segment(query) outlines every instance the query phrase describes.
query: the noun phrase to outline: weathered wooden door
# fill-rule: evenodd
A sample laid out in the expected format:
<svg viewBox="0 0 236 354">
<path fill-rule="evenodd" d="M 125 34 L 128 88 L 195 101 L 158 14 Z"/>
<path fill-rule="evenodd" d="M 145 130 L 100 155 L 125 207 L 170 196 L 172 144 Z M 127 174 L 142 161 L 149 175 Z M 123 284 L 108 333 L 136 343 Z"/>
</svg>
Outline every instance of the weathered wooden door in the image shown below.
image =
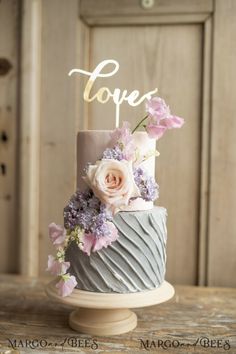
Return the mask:
<svg viewBox="0 0 236 354">
<path fill-rule="evenodd" d="M 236 207 L 235 185 L 236 177 L 236 146 L 235 105 L 236 77 L 235 62 L 236 2 L 232 0 L 122 0 L 52 0 L 48 1 L 26 0 L 22 3 L 21 16 L 22 27 L 21 50 L 21 115 L 19 140 L 20 146 L 19 160 L 20 178 L 17 185 L 20 192 L 19 211 L 19 234 L 13 233 L 11 212 L 6 213 L 6 199 L 1 205 L 1 225 L 5 225 L 1 244 L 6 253 L 12 243 L 21 237 L 21 272 L 34 275 L 44 274 L 47 255 L 52 249 L 47 236 L 47 226 L 51 221 L 62 222 L 62 209 L 75 188 L 76 172 L 76 133 L 78 129 L 109 129 L 114 127 L 115 109 L 112 102 L 102 105 L 96 102 L 84 104 L 82 97 L 85 80 L 78 77 L 67 77 L 69 70 L 78 67 L 91 70 L 103 59 L 112 58 L 120 62 L 120 70 L 114 77 L 97 81 L 95 89 L 103 85 L 131 90 L 136 89 L 143 93 L 157 86 L 161 97 L 165 99 L 175 113 L 185 118 L 186 122 L 181 130 L 169 131 L 157 144 L 161 154 L 156 163 L 156 173 L 160 188 L 160 198 L 157 203 L 168 208 L 168 263 L 167 280 L 176 283 L 236 286 L 235 270 L 236 226 L 234 215 Z M 121 109 L 121 120 L 129 120 L 133 126 L 144 113 L 144 106 L 132 108 L 124 104 Z M 0 267 L 2 271 L 10 271 L 8 257 L 2 257 Z M 18 103 L 11 94 L 13 116 Z M 14 191 L 14 179 L 6 187 Z M 4 150 L 1 145 L 1 159 L 6 157 Z M 7 2 L 3 0 L 0 4 L 1 9 Z M 1 106 L 6 106 L 1 97 Z M 1 187 L 6 185 L 1 178 Z"/>
<path fill-rule="evenodd" d="M 110 1 L 107 7 L 104 1 L 85 1 L 81 0 L 80 15 L 84 24 L 84 30 L 86 34 L 84 46 L 85 59 L 84 64 L 87 69 L 93 70 L 98 63 L 106 58 L 116 59 L 120 64 L 120 70 L 114 77 L 107 79 L 97 79 L 96 88 L 106 85 L 113 89 L 117 87 L 130 90 L 137 89 L 144 93 L 158 86 L 160 96 L 166 100 L 175 113 L 185 118 L 186 124 L 182 130 L 170 132 L 158 142 L 157 147 L 161 154 L 156 161 L 156 174 L 160 189 L 160 198 L 156 204 L 167 207 L 168 213 L 168 251 L 167 280 L 179 283 L 195 284 L 199 281 L 198 264 L 200 240 L 205 238 L 204 226 L 199 230 L 200 220 L 205 223 L 204 216 L 206 212 L 206 201 L 204 195 L 206 191 L 206 181 L 201 179 L 201 170 L 206 177 L 208 173 L 208 151 L 207 146 L 201 147 L 209 132 L 207 128 L 209 117 L 208 110 L 202 111 L 202 99 L 209 102 L 209 93 L 207 89 L 207 85 L 210 79 L 209 64 L 209 40 L 211 24 L 210 16 L 213 10 L 211 1 L 198 2 L 168 1 L 125 1 L 122 7 L 118 1 Z M 88 104 L 86 115 L 82 119 L 86 119 L 85 128 L 92 129 L 114 128 L 115 117 L 114 106 L 112 102 L 102 105 L 97 102 Z M 121 120 L 129 120 L 133 127 L 144 114 L 144 105 L 134 108 L 123 104 L 121 111 Z M 203 265 L 205 255 L 201 254 L 201 261 Z"/>
</svg>

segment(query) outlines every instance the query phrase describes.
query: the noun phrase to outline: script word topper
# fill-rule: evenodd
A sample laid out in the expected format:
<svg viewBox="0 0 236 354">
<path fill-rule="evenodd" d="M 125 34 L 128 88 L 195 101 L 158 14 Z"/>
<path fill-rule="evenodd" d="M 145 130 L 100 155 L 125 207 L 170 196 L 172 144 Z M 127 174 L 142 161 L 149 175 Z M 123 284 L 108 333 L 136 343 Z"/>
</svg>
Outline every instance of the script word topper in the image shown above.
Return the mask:
<svg viewBox="0 0 236 354">
<path fill-rule="evenodd" d="M 73 69 L 67 74 L 70 76 L 75 73 L 77 73 L 88 76 L 88 80 L 85 87 L 83 95 L 84 101 L 91 102 L 97 98 L 97 101 L 104 104 L 104 103 L 108 102 L 111 97 L 116 107 L 116 127 L 119 127 L 119 121 L 120 105 L 125 101 L 131 106 L 137 106 L 142 103 L 145 99 L 149 99 L 157 92 L 157 88 L 144 94 L 145 95 L 140 96 L 140 92 L 137 90 L 133 90 L 129 95 L 126 89 L 122 91 L 118 88 L 115 88 L 113 93 L 110 91 L 108 87 L 103 87 L 99 88 L 97 92 L 93 96 L 91 93 L 92 88 L 94 83 L 97 78 L 102 77 L 110 77 L 116 74 L 119 69 L 119 64 L 116 60 L 108 59 L 103 61 L 97 65 L 93 72 L 86 71 L 81 69 Z M 113 64 L 114 68 L 113 70 L 107 73 L 102 73 L 103 69 L 109 64 Z"/>
</svg>

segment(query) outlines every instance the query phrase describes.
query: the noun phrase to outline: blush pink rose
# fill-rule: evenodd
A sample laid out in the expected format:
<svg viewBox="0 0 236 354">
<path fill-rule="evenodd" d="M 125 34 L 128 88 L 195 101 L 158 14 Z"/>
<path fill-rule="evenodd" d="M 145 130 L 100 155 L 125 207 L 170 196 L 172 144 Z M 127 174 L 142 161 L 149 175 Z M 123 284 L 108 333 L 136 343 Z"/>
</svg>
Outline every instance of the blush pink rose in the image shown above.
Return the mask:
<svg viewBox="0 0 236 354">
<path fill-rule="evenodd" d="M 89 165 L 86 176 L 84 178 L 85 181 L 93 191 L 96 196 L 109 208 L 113 211 L 124 205 L 128 205 L 130 197 L 136 197 L 140 196 L 140 192 L 136 184 L 135 184 L 132 167 L 132 161 L 122 160 L 120 161 L 108 159 L 104 159 L 100 161 L 97 161 L 95 165 Z"/>
<path fill-rule="evenodd" d="M 65 274 L 70 266 L 70 262 L 66 262 L 57 260 L 56 259 L 54 256 L 50 255 L 48 257 L 48 266 L 47 271 L 48 271 L 53 275 L 58 276 L 56 275 L 61 275 Z"/>
<path fill-rule="evenodd" d="M 74 288 L 76 287 L 77 283 L 76 278 L 73 276 L 69 275 L 65 275 L 56 285 L 56 287 L 60 296 L 65 297 L 71 294 Z"/>
<path fill-rule="evenodd" d="M 58 225 L 53 222 L 49 226 L 49 236 L 52 242 L 57 248 L 63 246 L 64 243 L 66 238 L 66 231 L 63 226 Z"/>
</svg>

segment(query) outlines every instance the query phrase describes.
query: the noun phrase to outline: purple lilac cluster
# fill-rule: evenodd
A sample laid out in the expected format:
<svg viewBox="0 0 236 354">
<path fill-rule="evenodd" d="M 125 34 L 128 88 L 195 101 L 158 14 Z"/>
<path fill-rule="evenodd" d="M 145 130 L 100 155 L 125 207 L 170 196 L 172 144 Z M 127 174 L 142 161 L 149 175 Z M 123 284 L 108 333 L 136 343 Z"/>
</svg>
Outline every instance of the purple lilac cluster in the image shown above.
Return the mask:
<svg viewBox="0 0 236 354">
<path fill-rule="evenodd" d="M 134 180 L 140 191 L 141 195 L 142 198 L 147 201 L 153 201 L 158 198 L 159 194 L 159 187 L 154 178 L 153 177 L 148 175 L 142 168 L 138 167 L 139 168 L 134 169 Z"/>
<path fill-rule="evenodd" d="M 92 190 L 89 189 L 84 192 L 77 190 L 75 194 L 71 198 L 68 204 L 64 209 L 64 225 L 66 229 L 73 230 L 76 226 L 80 226 L 87 233 L 94 233 L 95 237 L 106 236 L 110 234 L 110 230 L 107 221 L 112 221 L 112 215 L 106 209 L 105 205 L 101 203 L 99 199 L 93 194 Z"/>
<path fill-rule="evenodd" d="M 102 159 L 113 159 L 118 160 L 120 161 L 124 159 L 124 155 L 119 147 L 119 146 L 116 145 L 114 148 L 108 148 L 103 152 Z"/>
</svg>

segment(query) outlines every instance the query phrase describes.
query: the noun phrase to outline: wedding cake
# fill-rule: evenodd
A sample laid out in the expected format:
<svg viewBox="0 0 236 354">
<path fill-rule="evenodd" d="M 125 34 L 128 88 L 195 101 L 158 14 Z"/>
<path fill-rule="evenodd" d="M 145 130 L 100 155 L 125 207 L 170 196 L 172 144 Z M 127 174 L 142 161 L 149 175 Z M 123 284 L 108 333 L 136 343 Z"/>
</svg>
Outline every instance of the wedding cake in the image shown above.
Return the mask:
<svg viewBox="0 0 236 354">
<path fill-rule="evenodd" d="M 165 208 L 158 206 L 154 206 L 154 201 L 158 198 L 159 188 L 155 180 L 155 159 L 159 154 L 156 150 L 156 142 L 168 129 L 181 127 L 183 123 L 183 118 L 172 115 L 164 100 L 156 96 L 147 102 L 147 114 L 132 131 L 128 122 L 124 122 L 122 126 L 112 131 L 100 131 L 94 130 L 80 131 L 77 135 L 77 189 L 64 209 L 64 227 L 53 223 L 49 224 L 49 236 L 57 250 L 56 257 L 50 255 L 48 259 L 48 271 L 59 277 L 56 286 L 61 296 L 68 296 L 75 288 L 86 291 L 105 293 L 133 293 L 157 288 L 164 282 L 166 267 L 166 246 L 167 236 L 166 221 L 167 213 Z M 141 127 L 146 130 L 140 132 Z"/>
</svg>

